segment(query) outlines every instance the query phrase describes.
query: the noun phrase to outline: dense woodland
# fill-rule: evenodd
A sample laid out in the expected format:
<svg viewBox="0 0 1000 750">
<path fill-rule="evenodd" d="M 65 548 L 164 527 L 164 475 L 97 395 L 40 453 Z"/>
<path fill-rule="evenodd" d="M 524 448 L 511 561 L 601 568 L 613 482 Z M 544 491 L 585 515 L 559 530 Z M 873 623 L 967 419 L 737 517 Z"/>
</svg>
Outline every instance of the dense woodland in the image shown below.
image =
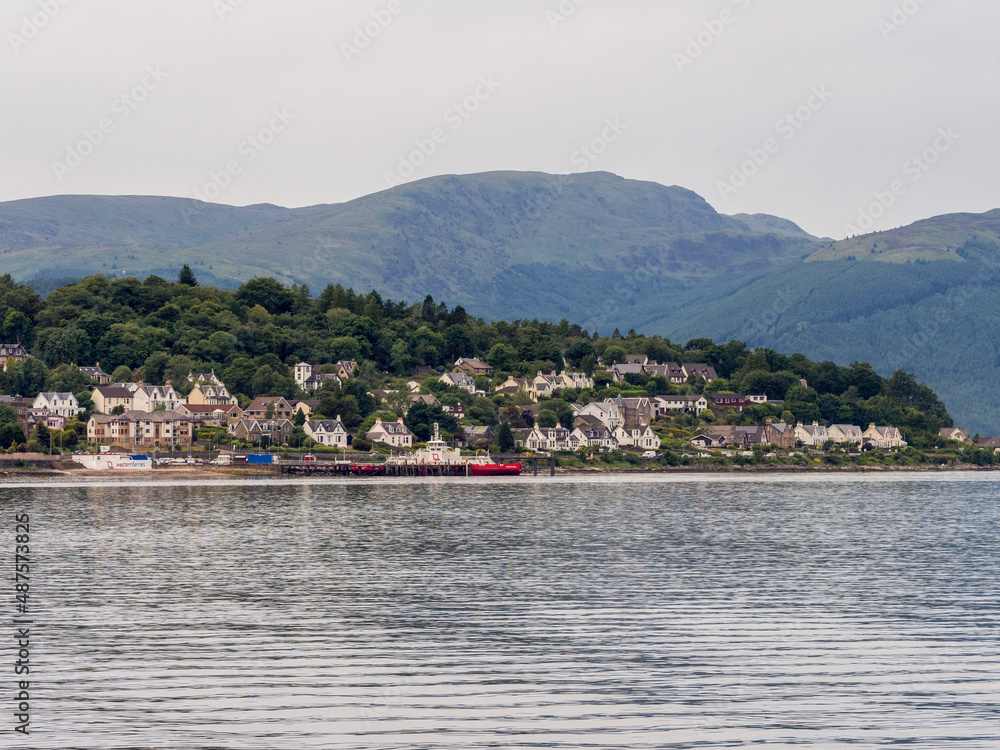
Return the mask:
<svg viewBox="0 0 1000 750">
<path fill-rule="evenodd" d="M 75 365 L 100 365 L 118 381 L 138 377 L 155 385 L 169 381 L 184 394 L 190 389 L 189 372 L 214 370 L 244 403 L 259 395 L 301 397 L 290 367 L 300 361 L 322 364 L 351 359 L 359 362 L 358 374 L 342 386 L 326 385 L 318 395 L 323 415 L 341 415 L 349 428 L 364 427 L 380 411 L 400 411 L 402 404 L 376 404 L 369 390 L 396 386 L 420 367 L 447 368 L 459 357 L 479 357 L 495 367 L 493 379 L 477 378 L 485 391 L 511 374 L 522 377 L 569 368 L 593 374 L 597 389 L 569 389 L 541 404 L 539 424 L 548 426 L 571 419 L 570 404 L 600 400 L 618 393 L 626 396 L 733 391 L 784 400 L 782 405 L 759 405 L 724 417 L 729 423 L 754 424 L 771 417 L 788 421 L 895 425 L 913 446 L 935 443 L 939 428 L 953 425 L 947 411 L 932 390 L 902 370 L 883 378 L 864 362 L 843 366 L 763 349 L 752 350 L 739 341 L 717 344 L 706 338 L 677 343 L 661 337 L 615 331 L 606 336 L 571 323 L 524 320 L 488 322 L 428 297 L 415 305 L 330 284 L 316 297 L 306 285 L 286 287 L 271 278 L 254 278 L 233 291 L 201 286 L 186 265 L 174 282 L 159 277 L 110 279 L 100 274 L 54 290 L 43 300 L 28 286 L 16 284 L 9 275 L 0 277 L 0 340 L 21 342 L 33 356 L 27 362 L 10 365 L 0 376 L 0 393 L 33 396 L 41 391 L 72 391 L 88 406 L 87 379 Z M 628 383 L 613 383 L 604 366 L 623 361 L 627 354 L 645 354 L 659 362 L 703 362 L 713 365 L 721 378 L 708 384 L 695 377 L 683 387 L 646 374 L 629 376 Z M 429 379 L 423 385 L 444 403 L 464 403 L 469 423 L 521 426 L 518 396 L 477 397 Z M 414 418 L 427 422 L 441 416 L 416 409 Z M 673 421 L 698 425 L 694 416 L 682 415 Z M 443 418 L 445 429 L 455 425 Z"/>
</svg>

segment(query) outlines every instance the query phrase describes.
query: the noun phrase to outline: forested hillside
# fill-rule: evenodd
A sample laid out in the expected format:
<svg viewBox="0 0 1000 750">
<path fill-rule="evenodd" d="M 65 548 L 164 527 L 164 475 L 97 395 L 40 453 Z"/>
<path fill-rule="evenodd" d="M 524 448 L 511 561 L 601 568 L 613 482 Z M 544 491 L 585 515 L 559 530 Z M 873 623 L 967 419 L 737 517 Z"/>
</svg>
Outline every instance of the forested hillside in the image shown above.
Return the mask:
<svg viewBox="0 0 1000 750">
<path fill-rule="evenodd" d="M 983 435 L 1000 433 L 1000 320 L 995 313 L 1000 307 L 1000 244 L 973 238 L 955 248 L 951 260 L 896 262 L 866 262 L 857 258 L 793 264 L 710 305 L 649 325 L 649 331 L 666 327 L 681 334 L 699 332 L 721 338 L 732 337 L 784 351 L 800 351 L 814 359 L 842 359 L 846 355 L 869 362 L 882 373 L 902 368 L 915 373 L 943 396 L 958 424 Z"/>
<path fill-rule="evenodd" d="M 784 404 L 756 406 L 732 417 L 741 423 L 761 423 L 765 418 L 898 426 L 914 445 L 936 441 L 939 428 L 952 425 L 947 411 L 932 390 L 901 370 L 884 379 L 867 364 L 854 362 L 847 367 L 765 349 L 752 350 L 736 339 L 722 345 L 701 337 L 679 344 L 659 336 L 641 336 L 632 331 L 602 336 L 564 320 L 557 324 L 537 320 L 487 321 L 428 297 L 414 305 L 329 284 L 315 299 L 305 285 L 285 287 L 269 277 L 250 280 L 233 292 L 200 285 L 188 268 L 174 282 L 158 277 L 113 279 L 98 274 L 52 292 L 43 302 L 28 286 L 15 284 L 8 274 L 0 278 L 0 316 L 3 340 L 21 340 L 33 356 L 23 363 L 11 363 L 0 377 L 0 392 L 32 396 L 43 390 L 79 392 L 85 404 L 88 381 L 77 366 L 99 364 L 117 380 L 137 378 L 159 385 L 169 381 L 186 393 L 188 373 L 214 370 L 244 402 L 257 395 L 302 397 L 290 369 L 298 361 L 320 364 L 352 359 L 359 361 L 357 372 L 343 387 L 329 385 L 319 394 L 329 415 L 340 414 L 351 428 L 371 416 L 377 407 L 368 390 L 396 385 L 420 367 L 445 368 L 461 357 L 481 357 L 495 368 L 492 378 L 479 378 L 479 385 L 487 392 L 510 374 L 527 377 L 568 367 L 592 373 L 599 390 L 567 390 L 545 403 L 542 409 L 565 421 L 569 402 L 587 403 L 617 394 L 647 396 L 708 391 L 762 393 Z M 627 354 L 644 354 L 660 362 L 703 362 L 713 365 L 721 377 L 708 384 L 694 376 L 686 385 L 673 385 L 661 376 L 638 373 L 615 385 L 602 366 L 624 361 Z M 456 389 L 441 396 L 466 403 L 468 416 L 477 424 L 497 424 L 503 407 L 517 402 L 510 396 L 474 396 Z"/>
</svg>

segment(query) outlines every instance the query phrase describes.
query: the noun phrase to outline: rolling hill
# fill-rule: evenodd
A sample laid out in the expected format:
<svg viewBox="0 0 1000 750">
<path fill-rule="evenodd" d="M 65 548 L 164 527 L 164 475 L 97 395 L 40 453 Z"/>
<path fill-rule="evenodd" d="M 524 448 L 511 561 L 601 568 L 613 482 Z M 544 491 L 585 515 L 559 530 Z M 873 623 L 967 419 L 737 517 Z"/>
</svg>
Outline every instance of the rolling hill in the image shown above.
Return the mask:
<svg viewBox="0 0 1000 750">
<path fill-rule="evenodd" d="M 32 199 L 0 204 L 0 269 L 22 279 L 79 277 L 91 273 L 174 276 L 184 262 L 192 266 L 203 283 L 232 287 L 254 276 L 271 275 L 285 283 L 307 283 L 314 293 L 330 282 L 413 302 L 428 294 L 488 319 L 570 319 L 602 332 L 631 328 L 683 340 L 700 337 L 732 338 L 841 363 L 867 360 L 885 375 L 902 366 L 936 389 L 960 424 L 980 433 L 1000 433 L 1000 339 L 995 311 L 1000 308 L 1000 211 L 934 217 L 903 228 L 837 241 L 813 237 L 788 220 L 764 214 L 723 216 L 693 191 L 599 173 L 560 176 L 517 171 L 428 178 L 341 204 L 289 209 L 266 205 L 238 208 L 175 198 L 71 196 Z"/>
<path fill-rule="evenodd" d="M 688 287 L 721 278 L 752 278 L 817 250 L 823 243 L 785 220 L 765 216 L 730 217 L 719 214 L 699 196 L 683 188 L 626 180 L 603 172 L 561 177 L 536 173 L 502 172 L 429 178 L 341 204 L 287 210 L 272 206 L 228 207 L 181 199 L 136 197 L 57 197 L 0 204 L 0 262 L 19 279 L 77 276 L 93 273 L 172 276 L 183 263 L 191 264 L 203 281 L 231 287 L 256 275 L 271 275 L 286 283 L 308 283 L 315 291 L 331 281 L 412 301 L 431 294 L 491 318 L 537 317 L 557 319 L 575 314 L 590 327 L 627 325 L 633 307 L 656 309 L 661 304 L 648 296 L 649 286 L 683 295 Z"/>
</svg>

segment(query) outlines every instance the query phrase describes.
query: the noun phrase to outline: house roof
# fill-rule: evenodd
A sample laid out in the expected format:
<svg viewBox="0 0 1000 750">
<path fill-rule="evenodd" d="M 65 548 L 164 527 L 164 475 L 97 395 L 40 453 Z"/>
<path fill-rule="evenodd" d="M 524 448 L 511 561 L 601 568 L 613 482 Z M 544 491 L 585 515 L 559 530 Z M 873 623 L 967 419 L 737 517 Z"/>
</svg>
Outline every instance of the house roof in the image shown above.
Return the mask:
<svg viewBox="0 0 1000 750">
<path fill-rule="evenodd" d="M 258 396 L 251 404 L 247 406 L 246 411 L 265 411 L 269 403 L 270 404 L 274 404 L 276 408 L 284 404 L 284 406 L 290 410 L 292 406 L 282 397 L 272 397 Z"/>
<path fill-rule="evenodd" d="M 480 436 L 484 436 L 488 434 L 492 434 L 492 428 L 489 426 L 465 426 L 462 431 L 465 436 L 473 437 Z"/>
<path fill-rule="evenodd" d="M 441 376 L 440 380 L 443 382 L 447 382 L 459 386 L 474 386 L 475 381 L 470 374 L 462 372 L 457 372 L 455 373 L 446 373 Z"/>
<path fill-rule="evenodd" d="M 430 405 L 440 405 L 439 400 L 431 394 L 413 394 L 409 396 L 410 403 L 416 403 L 421 402 Z"/>
<path fill-rule="evenodd" d="M 331 420 L 308 420 L 306 424 L 308 424 L 310 430 L 314 432 L 324 432 L 347 431 L 345 426 L 341 420 L 335 419 Z"/>
<path fill-rule="evenodd" d="M 492 370 L 492 367 L 487 363 L 475 358 L 459 358 L 455 363 L 455 368 L 464 364 L 468 365 L 475 369 L 481 369 Z"/>
<path fill-rule="evenodd" d="M 643 364 L 620 363 L 612 365 L 611 370 L 619 374 L 637 374 L 643 372 Z"/>
<path fill-rule="evenodd" d="M 221 406 L 217 405 L 197 404 L 183 404 L 184 408 L 193 413 L 210 413 L 221 412 L 225 413 L 227 410 Z"/>
<path fill-rule="evenodd" d="M 125 420 L 136 421 L 166 422 L 169 421 L 188 421 L 188 416 L 180 412 L 172 410 L 162 410 L 153 412 L 149 412 L 137 410 L 127 410 L 120 417 Z"/>
<path fill-rule="evenodd" d="M 371 429 L 368 434 L 377 433 L 382 430 L 385 434 L 396 435 L 412 435 L 409 429 L 401 422 L 384 422 L 377 420 L 375 425 Z"/>
</svg>

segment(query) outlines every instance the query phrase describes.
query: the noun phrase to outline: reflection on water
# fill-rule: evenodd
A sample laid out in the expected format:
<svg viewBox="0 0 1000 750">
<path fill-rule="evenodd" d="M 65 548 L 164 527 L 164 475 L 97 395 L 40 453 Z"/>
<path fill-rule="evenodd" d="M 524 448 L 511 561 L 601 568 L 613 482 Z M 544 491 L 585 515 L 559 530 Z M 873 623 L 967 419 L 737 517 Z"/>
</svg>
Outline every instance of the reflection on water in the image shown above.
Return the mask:
<svg viewBox="0 0 1000 750">
<path fill-rule="evenodd" d="M 744 481 L 629 479 L 538 481 L 393 483 L 53 486 L 0 488 L 2 507 L 32 513 L 36 631 L 32 747 L 419 748 L 561 748 L 868 747 L 897 743 L 913 747 L 1000 747 L 999 482 L 991 476 L 882 478 L 828 477 Z"/>
</svg>

